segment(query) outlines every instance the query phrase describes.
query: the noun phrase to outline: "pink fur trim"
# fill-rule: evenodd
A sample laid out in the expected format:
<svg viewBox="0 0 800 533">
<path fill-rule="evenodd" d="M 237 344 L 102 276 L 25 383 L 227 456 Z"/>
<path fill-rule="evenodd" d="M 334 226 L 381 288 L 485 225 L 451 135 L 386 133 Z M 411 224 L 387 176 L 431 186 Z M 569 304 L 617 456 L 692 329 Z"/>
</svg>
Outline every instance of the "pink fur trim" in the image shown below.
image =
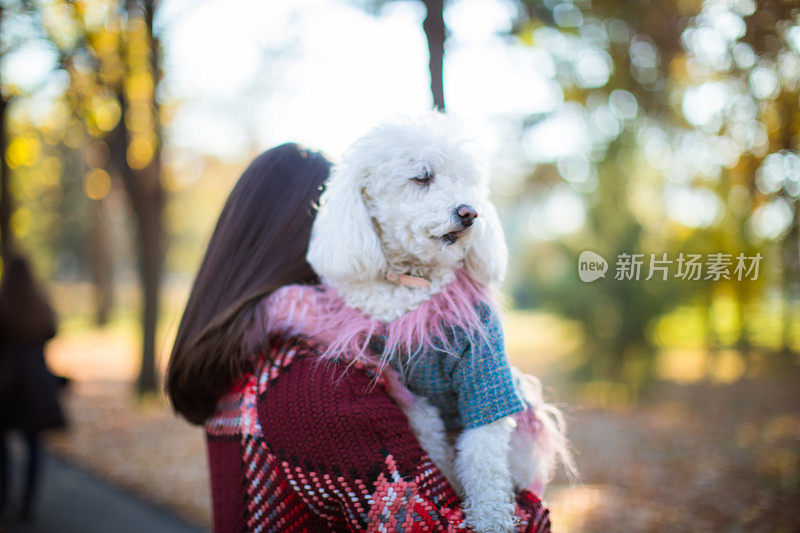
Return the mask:
<svg viewBox="0 0 800 533">
<path fill-rule="evenodd" d="M 361 311 L 348 307 L 334 289 L 328 286 L 293 285 L 280 288 L 255 309 L 254 326 L 250 331 L 247 340 L 251 349 L 262 346 L 270 334 L 281 332 L 285 334 L 310 336 L 327 347 L 320 360 L 339 358 L 375 368 L 386 378 L 387 391 L 406 412 L 415 400 L 395 371 L 387 366 L 393 356 L 403 353 L 412 355 L 433 343 L 435 339 L 446 340 L 445 327 L 455 325 L 483 334 L 483 327 L 475 305 L 482 302 L 497 311 L 497 303 L 486 287 L 480 285 L 463 270 L 458 270 L 452 282 L 417 309 L 388 324 L 373 319 Z M 515 431 L 527 435 L 531 444 L 531 461 L 538 465 L 530 486 L 539 495 L 553 475 L 557 462 L 563 463 L 570 478 L 576 477 L 576 470 L 564 432 L 564 421 L 558 408 L 543 401 L 539 380 L 513 369 L 517 386 L 527 408 L 514 415 L 517 425 Z M 368 351 L 369 338 L 375 334 L 384 336 L 387 340 L 380 355 Z"/>
<path fill-rule="evenodd" d="M 459 325 L 467 331 L 482 331 L 481 322 L 476 306 L 480 302 L 496 307 L 487 289 L 462 270 L 456 272 L 455 279 L 416 309 L 388 324 L 371 317 L 359 310 L 349 307 L 332 287 L 292 285 L 284 287 L 273 293 L 257 313 L 256 322 L 263 325 L 262 335 L 280 331 L 290 334 L 300 334 L 312 337 L 326 346 L 322 359 L 368 360 L 383 369 L 394 355 L 405 354 L 411 357 L 423 349 L 432 345 L 435 339 L 446 343 L 445 326 Z M 377 354 L 370 352 L 369 343 L 373 335 L 383 336 L 385 340 L 383 350 Z"/>
</svg>

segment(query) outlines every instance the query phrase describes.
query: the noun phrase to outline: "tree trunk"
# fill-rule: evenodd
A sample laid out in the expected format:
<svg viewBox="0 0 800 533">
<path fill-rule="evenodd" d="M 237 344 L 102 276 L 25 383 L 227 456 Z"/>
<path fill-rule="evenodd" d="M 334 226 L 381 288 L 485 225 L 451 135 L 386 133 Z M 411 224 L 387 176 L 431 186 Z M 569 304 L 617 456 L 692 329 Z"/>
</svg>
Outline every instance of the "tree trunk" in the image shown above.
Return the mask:
<svg viewBox="0 0 800 533">
<path fill-rule="evenodd" d="M 139 261 L 140 284 L 142 292 L 142 324 L 143 330 L 142 361 L 136 387 L 140 393 L 156 391 L 158 386 L 155 351 L 159 304 L 162 261 L 162 190 L 158 178 L 160 170 L 160 163 L 152 163 L 140 171 L 133 171 L 126 162 L 127 140 L 128 136 L 121 118 L 117 134 L 109 144 L 112 155 L 128 194 L 137 228 L 137 253 Z M 122 103 L 124 119 L 126 106 Z"/>
<path fill-rule="evenodd" d="M 91 245 L 90 249 L 91 267 L 94 287 L 95 305 L 95 323 L 99 326 L 107 325 L 113 303 L 113 286 L 112 273 L 113 269 L 108 230 L 108 220 L 105 199 L 91 201 Z"/>
<path fill-rule="evenodd" d="M 800 201 L 787 195 L 786 199 L 790 201 L 792 206 L 792 218 L 790 227 L 781 244 L 782 260 L 783 323 L 782 342 L 782 353 L 784 361 L 790 365 L 796 364 L 796 354 L 792 344 L 794 329 L 794 321 L 797 303 L 800 298 Z M 800 117 L 800 111 L 798 111 L 794 100 L 782 99 L 781 112 L 782 119 L 779 149 L 789 151 L 793 149 L 797 121 Z"/>
<path fill-rule="evenodd" d="M 705 379 L 709 381 L 712 379 L 719 356 L 720 348 L 720 339 L 718 334 L 713 311 L 715 300 L 715 295 L 713 288 L 709 288 L 707 292 L 703 295 L 704 299 L 705 338 L 706 349 L 705 370 Z"/>
<path fill-rule="evenodd" d="M 748 319 L 749 315 L 747 311 L 748 296 L 743 283 L 736 283 L 734 287 L 736 298 L 737 311 L 739 324 L 739 333 L 736 345 L 737 349 L 743 361 L 748 362 L 750 361 L 751 344 L 748 332 Z"/>
<path fill-rule="evenodd" d="M 422 0 L 426 8 L 426 17 L 423 23 L 423 27 L 427 39 L 430 59 L 429 64 L 431 83 L 431 90 L 434 108 L 444 112 L 445 106 L 443 84 L 443 73 L 444 45 L 446 37 L 446 30 L 443 16 L 444 8 L 444 0 Z"/>
<path fill-rule="evenodd" d="M 158 378 L 156 368 L 156 337 L 159 309 L 159 302 L 163 257 L 162 241 L 163 227 L 162 218 L 164 195 L 161 179 L 161 136 L 156 98 L 153 93 L 151 103 L 154 116 L 156 146 L 152 160 L 143 168 L 133 169 L 126 158 L 131 138 L 126 126 L 129 107 L 123 82 L 115 90 L 121 113 L 119 122 L 108 136 L 110 162 L 124 185 L 129 198 L 137 228 L 137 247 L 142 295 L 142 324 L 143 332 L 141 369 L 137 381 L 137 389 L 139 393 L 158 391 Z M 160 79 L 158 43 L 152 34 L 154 7 L 152 0 L 144 3 L 144 12 L 139 11 L 138 3 L 134 0 L 128 0 L 126 7 L 129 18 L 144 16 L 148 31 L 151 47 L 154 88 Z"/>
<path fill-rule="evenodd" d="M 157 326 L 159 311 L 159 303 L 162 263 L 162 241 L 161 198 L 160 189 L 149 188 L 143 192 L 143 205 L 137 214 L 139 251 L 142 287 L 144 300 L 143 313 L 143 344 L 142 363 L 137 382 L 137 386 L 140 393 L 155 391 L 159 388 L 156 367 L 156 355 L 155 351 Z"/>
<path fill-rule="evenodd" d="M 119 124 L 109 135 L 110 162 L 114 165 L 116 172 L 121 178 L 129 198 L 137 228 L 137 253 L 139 261 L 140 284 L 142 292 L 142 324 L 143 330 L 142 361 L 136 387 L 140 393 L 158 391 L 155 350 L 156 332 L 158 319 L 162 258 L 162 218 L 163 190 L 160 183 L 160 159 L 154 159 L 145 169 L 133 170 L 127 162 L 127 150 L 129 143 L 129 136 L 125 124 L 125 118 L 128 111 L 127 103 L 123 94 L 118 93 L 117 97 L 122 110 Z"/>
<path fill-rule="evenodd" d="M 783 296 L 783 312 L 782 353 L 785 360 L 791 364 L 795 361 L 796 354 L 792 342 L 796 327 L 794 323 L 798 298 L 800 291 L 800 201 L 795 200 L 793 206 L 793 216 L 790 228 L 785 237 L 782 244 L 783 262 L 783 278 L 782 282 Z"/>
<path fill-rule="evenodd" d="M 152 160 L 140 173 L 140 183 L 143 187 L 143 208 L 140 212 L 139 228 L 140 256 L 144 294 L 144 343 L 142 367 L 138 379 L 139 392 L 156 391 L 158 386 L 155 351 L 163 261 L 163 214 L 164 192 L 161 181 L 162 167 L 161 153 L 162 145 L 162 135 L 160 123 L 160 111 L 156 91 L 161 78 L 160 43 L 154 33 L 155 0 L 143 0 L 143 11 L 150 48 L 151 71 L 153 79 L 152 110 L 154 115 L 153 124 L 156 144 Z"/>
</svg>

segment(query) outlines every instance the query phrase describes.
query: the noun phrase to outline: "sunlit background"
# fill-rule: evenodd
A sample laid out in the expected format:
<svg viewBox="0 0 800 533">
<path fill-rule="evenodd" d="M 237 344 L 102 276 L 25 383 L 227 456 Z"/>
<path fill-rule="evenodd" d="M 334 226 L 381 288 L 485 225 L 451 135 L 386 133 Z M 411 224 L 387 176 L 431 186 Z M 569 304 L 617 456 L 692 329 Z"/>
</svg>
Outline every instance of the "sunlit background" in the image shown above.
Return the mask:
<svg viewBox="0 0 800 533">
<path fill-rule="evenodd" d="M 505 290 L 511 308 L 505 321 L 512 362 L 542 377 L 551 395 L 567 412 L 584 484 L 571 486 L 559 478 L 547 494 L 556 531 L 750 530 L 771 531 L 800 529 L 797 501 L 800 497 L 800 371 L 800 4 L 795 0 L 446 0 L 442 101 L 447 112 L 466 119 L 487 164 L 512 255 Z M 47 348 L 52 370 L 76 380 L 67 400 L 73 426 L 49 444 L 55 452 L 198 523 L 208 524 L 209 513 L 202 433 L 173 418 L 163 398 L 154 394 L 191 281 L 223 200 L 247 162 L 264 149 L 291 140 L 323 151 L 335 160 L 351 142 L 386 115 L 424 111 L 432 106 L 432 75 L 424 19 L 436 14 L 437 1 L 301 0 L 277 3 L 254 0 L 71 1 L 2 0 L 3 174 L 10 202 L 0 206 L 2 237 L 26 253 L 47 285 L 60 317 L 60 334 Z M 763 256 L 757 280 L 687 280 L 669 279 L 614 280 L 617 255 L 644 253 L 675 257 L 682 253 Z M 584 284 L 578 277 L 578 255 L 590 249 L 609 261 L 607 278 Z M 166 470 L 175 483 L 167 488 L 158 481 Z"/>
</svg>

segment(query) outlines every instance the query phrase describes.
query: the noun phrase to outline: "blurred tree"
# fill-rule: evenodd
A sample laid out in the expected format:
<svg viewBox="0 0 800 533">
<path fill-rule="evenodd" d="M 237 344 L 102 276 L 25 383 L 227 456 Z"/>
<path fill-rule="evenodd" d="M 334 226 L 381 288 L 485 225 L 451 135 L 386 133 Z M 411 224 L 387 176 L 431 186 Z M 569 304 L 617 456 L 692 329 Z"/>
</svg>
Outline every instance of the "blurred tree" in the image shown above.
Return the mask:
<svg viewBox="0 0 800 533">
<path fill-rule="evenodd" d="M 37 22 L 36 9 L 29 0 L 9 0 L 0 4 L 0 31 L 2 35 L 2 52 L 3 70 L 0 74 L 0 86 L 2 90 L 0 140 L 2 147 L 0 187 L 0 229 L 2 248 L 21 247 L 33 258 L 37 268 L 47 273 L 52 273 L 58 256 L 67 255 L 75 242 L 54 238 L 66 229 L 55 222 L 53 214 L 59 204 L 59 200 L 67 197 L 62 189 L 61 173 L 67 158 L 61 160 L 65 146 L 62 142 L 57 107 L 50 107 L 50 117 L 43 114 L 54 79 L 49 73 L 39 77 L 29 75 L 16 79 L 7 67 L 13 63 L 18 65 L 32 55 L 50 53 Z M 70 225 L 68 231 L 81 231 L 80 225 Z M 53 65 L 59 67 L 61 58 L 54 57 Z"/>
<path fill-rule="evenodd" d="M 4 90 L 0 90 L 0 250 L 5 253 L 11 245 L 10 220 L 12 208 L 10 193 L 10 169 L 6 157 L 6 153 L 8 145 L 8 128 L 7 124 L 10 95 Z M 0 32 L 4 25 L 6 7 L 0 2 Z M 0 88 L 3 88 L 2 70 L 0 68 Z M 6 54 L 4 49 L 0 59 Z M 6 37 L 0 33 L 1 39 Z M 5 47 L 11 46 L 4 42 Z"/>
<path fill-rule="evenodd" d="M 3 161 L 7 184 L 10 177 L 14 177 L 4 197 L 5 238 L 17 237 L 41 270 L 49 275 L 70 279 L 84 269 L 87 236 L 108 232 L 108 223 L 98 223 L 87 233 L 87 196 L 80 178 L 87 170 L 82 147 L 88 140 L 86 129 L 78 119 L 69 117 L 67 105 L 70 101 L 69 93 L 61 93 L 65 70 L 74 58 L 75 47 L 58 47 L 52 43 L 45 24 L 64 22 L 64 13 L 58 14 L 58 4 L 41 5 L 28 0 L 5 2 L 3 6 L 8 19 L 3 24 L 3 57 L 18 65 L 30 55 L 44 54 L 52 58 L 51 70 L 38 73 L 34 81 L 23 76 L 24 83 L 21 87 L 9 76 L 2 84 L 5 99 L 4 130 L 10 137 Z M 101 323 L 107 318 L 109 305 L 96 310 Z M 104 277 L 110 278 L 110 260 L 101 265 L 106 271 Z M 105 286 L 103 300 L 110 301 L 110 286 Z M 69 40 L 71 34 L 67 31 L 59 37 L 60 41 Z M 9 127 L 9 110 L 15 115 L 13 127 Z"/>
<path fill-rule="evenodd" d="M 654 175 L 643 166 L 637 151 L 637 134 L 648 116 L 661 114 L 668 103 L 664 75 L 653 63 L 646 76 L 637 76 L 636 58 L 629 50 L 638 43 L 657 52 L 666 65 L 680 49 L 677 27 L 682 15 L 672 1 L 658 1 L 657 5 L 607 1 L 587 3 L 525 1 L 514 33 L 525 43 L 546 49 L 556 63 L 556 81 L 562 86 L 568 105 L 579 105 L 592 141 L 589 153 L 566 154 L 551 164 L 544 163 L 530 178 L 529 186 L 536 196 L 545 196 L 565 179 L 585 197 L 587 208 L 585 227 L 575 239 L 563 239 L 563 246 L 548 252 L 560 254 L 571 267 L 546 281 L 538 264 L 542 254 L 531 255 L 523 270 L 535 273 L 525 284 L 540 302 L 585 324 L 590 353 L 577 370 L 585 378 L 625 381 L 637 387 L 652 377 L 653 361 L 648 334 L 651 323 L 677 303 L 679 290 L 674 279 L 646 282 L 651 252 L 676 251 L 678 242 L 650 205 L 641 205 L 642 195 L 650 196 Z M 573 270 L 583 249 L 596 250 L 610 262 L 606 280 L 587 285 L 579 283 Z M 621 254 L 643 254 L 640 281 L 614 279 L 616 258 Z M 535 128 L 547 119 L 545 115 L 525 119 L 526 128 Z"/>
<path fill-rule="evenodd" d="M 588 2 L 525 0 L 514 33 L 522 44 L 542 49 L 555 66 L 554 79 L 563 90 L 565 103 L 547 114 L 525 118 L 526 139 L 540 139 L 532 133 L 569 113 L 588 134 L 585 147 L 540 163 L 528 182 L 526 210 L 533 198 L 564 190 L 564 180 L 574 194 L 581 194 L 587 213 L 583 231 L 559 239 L 561 247 L 547 249 L 567 258 L 558 263 L 574 267 L 581 249 L 595 249 L 612 261 L 620 253 L 693 251 L 755 254 L 778 238 L 784 242 L 784 346 L 788 348 L 794 328 L 792 307 L 797 301 L 797 191 L 789 177 L 771 193 L 779 196 L 779 209 L 791 204 L 792 220 L 782 231 L 759 231 L 765 206 L 774 205 L 754 179 L 767 154 L 782 150 L 794 154 L 797 149 L 797 75 L 800 71 L 800 32 L 796 23 L 800 8 L 792 3 L 659 0 L 647 3 L 610 0 Z M 652 372 L 652 339 L 649 332 L 656 319 L 680 302 L 694 302 L 711 310 L 716 296 L 733 293 L 738 301 L 738 347 L 748 350 L 746 306 L 758 284 L 665 281 L 653 283 L 608 280 L 583 286 L 572 272 L 553 273 L 541 254 L 531 251 L 523 267 L 539 273 L 532 281 L 518 280 L 514 293 L 521 300 L 545 302 L 584 323 L 596 353 L 583 368 L 588 376 L 610 379 L 631 379 L 625 367 Z M 715 321 L 709 320 L 708 340 L 716 344 Z M 786 155 L 779 165 L 791 165 Z"/>
<path fill-rule="evenodd" d="M 7 145 L 7 128 L 6 124 L 7 108 L 7 100 L 5 94 L 0 94 L 0 248 L 4 251 L 9 248 L 10 233 L 9 231 L 11 206 L 10 208 L 9 186 L 10 172 L 5 157 Z M 3 7 L 0 4 L 0 22 L 2 22 Z M 2 72 L 0 68 L 0 76 L 2 76 Z"/>
<path fill-rule="evenodd" d="M 780 272 L 783 300 L 781 352 L 787 362 L 796 363 L 793 334 L 797 329 L 797 305 L 800 300 L 800 238 L 798 234 L 800 183 L 800 138 L 797 126 L 800 122 L 799 93 L 800 81 L 800 7 L 796 3 L 759 0 L 734 4 L 706 1 L 681 36 L 687 58 L 687 74 L 680 80 L 684 98 L 684 116 L 693 128 L 717 132 L 720 136 L 741 145 L 747 136 L 756 137 L 747 150 L 739 150 L 737 162 L 722 171 L 722 178 L 733 194 L 727 205 L 730 216 L 725 222 L 735 228 L 742 247 L 780 250 L 776 257 Z M 710 123 L 691 116 L 690 97 L 719 86 L 726 88 L 719 95 L 721 102 L 713 102 L 719 110 L 710 116 Z M 739 346 L 747 348 L 745 307 L 752 296 L 742 285 L 736 285 L 742 331 Z M 770 227 L 764 226 L 765 212 L 783 213 L 771 219 Z"/>
<path fill-rule="evenodd" d="M 109 196 L 112 192 L 112 183 L 110 175 L 105 170 L 109 165 L 109 148 L 105 141 L 89 141 L 83 151 L 87 169 L 84 175 L 84 192 L 90 203 L 89 210 L 90 226 L 89 265 L 94 288 L 95 308 L 95 324 L 102 326 L 108 323 L 113 306 L 114 294 L 113 271 L 113 255 L 110 231 L 110 219 L 107 205 Z"/>
<path fill-rule="evenodd" d="M 81 120 L 90 135 L 99 140 L 88 145 L 86 155 L 91 169 L 84 178 L 84 187 L 89 198 L 101 204 L 110 191 L 112 178 L 118 179 L 126 191 L 137 228 L 137 252 L 142 293 L 142 365 L 137 385 L 140 392 L 155 391 L 158 385 L 155 367 L 155 342 L 163 258 L 163 227 L 162 216 L 164 193 L 161 177 L 161 126 L 156 89 L 161 76 L 159 39 L 154 34 L 155 1 L 124 0 L 93 4 L 89 2 L 59 2 L 40 7 L 43 25 L 50 39 L 64 57 L 64 63 L 71 81 L 66 95 L 75 116 Z M 95 203 L 92 215 L 95 221 L 95 240 L 92 252 L 101 320 L 108 296 L 102 292 L 111 286 L 103 265 L 108 258 L 107 236 L 102 233 L 104 207 Z"/>
<path fill-rule="evenodd" d="M 123 83 L 116 86 L 115 92 L 121 115 L 116 128 L 109 133 L 111 159 L 128 192 L 137 223 L 138 249 L 143 296 L 143 350 L 141 370 L 137 381 L 140 392 L 155 391 L 158 387 L 156 368 L 155 349 L 163 259 L 163 213 L 164 191 L 161 179 L 161 132 L 159 107 L 156 90 L 161 77 L 160 60 L 160 44 L 154 33 L 155 0 L 127 0 L 125 8 L 127 16 L 127 75 Z"/>
<path fill-rule="evenodd" d="M 761 173 L 761 183 L 756 183 L 756 173 L 752 173 L 751 189 L 755 194 L 754 205 L 765 204 L 777 201 L 788 207 L 788 221 L 785 229 L 779 237 L 783 264 L 782 274 L 783 312 L 782 354 L 787 361 L 794 362 L 797 354 L 793 347 L 793 334 L 800 327 L 795 319 L 800 298 L 800 198 L 800 78 L 800 6 L 795 2 L 776 2 L 758 0 L 753 10 L 744 17 L 745 29 L 740 41 L 731 46 L 729 52 L 733 60 L 726 74 L 739 79 L 740 84 L 761 102 L 759 117 L 767 132 L 769 156 L 755 159 Z M 737 45 L 740 55 L 747 49 L 740 46 L 748 46 L 757 57 L 750 68 L 744 68 L 736 62 Z M 773 186 L 768 186 L 769 180 L 765 184 L 764 174 L 772 171 L 769 166 L 781 166 Z M 781 165 L 770 165 L 766 160 L 770 157 Z"/>
<path fill-rule="evenodd" d="M 109 223 L 105 198 L 97 200 L 91 200 L 90 211 L 92 236 L 90 240 L 89 257 L 94 288 L 95 306 L 95 324 L 103 326 L 108 323 L 113 305 L 113 274 L 110 237 L 108 229 Z"/>
</svg>

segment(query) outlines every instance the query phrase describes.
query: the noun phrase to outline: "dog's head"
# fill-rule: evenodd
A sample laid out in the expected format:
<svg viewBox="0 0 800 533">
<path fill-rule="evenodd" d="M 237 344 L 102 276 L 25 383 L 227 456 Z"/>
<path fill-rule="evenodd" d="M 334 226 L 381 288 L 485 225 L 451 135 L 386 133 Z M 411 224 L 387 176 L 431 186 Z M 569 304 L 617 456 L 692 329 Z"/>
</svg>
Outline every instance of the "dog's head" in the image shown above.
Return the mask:
<svg viewBox="0 0 800 533">
<path fill-rule="evenodd" d="M 332 174 L 321 197 L 319 211 L 313 225 L 308 260 L 320 276 L 334 282 L 379 279 L 390 269 L 400 270 L 431 267 L 456 269 L 463 262 L 474 278 L 484 284 L 500 281 L 504 273 L 507 256 L 503 234 L 496 211 L 488 200 L 488 186 L 465 143 L 461 125 L 451 118 L 433 112 L 423 116 L 398 118 L 382 123 L 352 145 Z"/>
</svg>

